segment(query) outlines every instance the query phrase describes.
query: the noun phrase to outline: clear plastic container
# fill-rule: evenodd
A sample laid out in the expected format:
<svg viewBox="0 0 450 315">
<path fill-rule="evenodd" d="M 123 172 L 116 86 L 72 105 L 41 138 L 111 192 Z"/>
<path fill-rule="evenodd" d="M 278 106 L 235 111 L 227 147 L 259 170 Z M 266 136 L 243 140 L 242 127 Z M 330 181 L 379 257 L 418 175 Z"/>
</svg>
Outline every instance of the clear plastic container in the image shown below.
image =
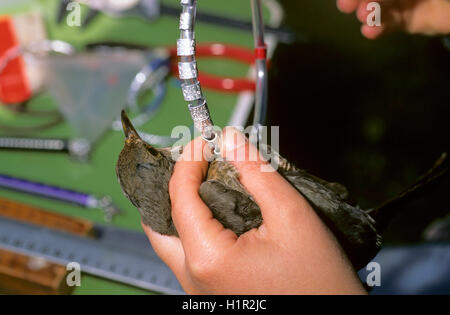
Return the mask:
<svg viewBox="0 0 450 315">
<path fill-rule="evenodd" d="M 127 95 L 130 84 L 137 72 L 145 65 L 147 59 L 146 54 L 138 51 L 118 49 L 108 49 L 87 53 L 83 53 L 70 56 L 49 56 L 42 59 L 43 66 L 45 70 L 45 86 L 57 102 L 62 113 L 74 130 L 76 138 L 86 139 L 92 144 L 110 127 L 113 120 L 120 115 L 121 109 L 125 108 Z"/>
</svg>

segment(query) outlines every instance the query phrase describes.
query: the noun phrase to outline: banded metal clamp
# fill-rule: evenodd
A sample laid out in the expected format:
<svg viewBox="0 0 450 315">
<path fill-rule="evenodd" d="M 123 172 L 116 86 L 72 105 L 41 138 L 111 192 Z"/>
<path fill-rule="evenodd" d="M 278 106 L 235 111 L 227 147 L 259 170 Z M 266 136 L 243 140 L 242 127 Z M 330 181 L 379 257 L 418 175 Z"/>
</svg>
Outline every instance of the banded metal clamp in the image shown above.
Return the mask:
<svg viewBox="0 0 450 315">
<path fill-rule="evenodd" d="M 194 28 L 197 5 L 197 0 L 179 0 L 183 10 L 180 15 L 180 37 L 177 41 L 177 48 L 179 76 L 183 95 L 186 102 L 188 102 L 188 106 L 195 128 L 200 131 L 203 139 L 208 142 L 213 149 L 216 155 L 220 155 L 220 143 L 219 145 L 220 135 L 213 128 L 213 123 L 211 119 L 206 99 L 203 95 L 198 77 L 197 65 L 195 57 L 195 35 Z"/>
</svg>

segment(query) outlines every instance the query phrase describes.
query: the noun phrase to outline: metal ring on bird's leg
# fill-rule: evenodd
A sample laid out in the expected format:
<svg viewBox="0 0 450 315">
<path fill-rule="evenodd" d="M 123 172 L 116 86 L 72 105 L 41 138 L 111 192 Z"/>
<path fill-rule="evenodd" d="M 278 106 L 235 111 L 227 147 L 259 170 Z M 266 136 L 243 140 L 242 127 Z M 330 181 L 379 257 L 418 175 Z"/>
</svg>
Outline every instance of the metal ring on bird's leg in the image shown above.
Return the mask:
<svg viewBox="0 0 450 315">
<path fill-rule="evenodd" d="M 205 142 L 209 144 L 213 149 L 212 152 L 214 156 L 214 159 L 218 160 L 222 160 L 222 156 L 220 151 L 221 145 L 221 139 L 222 135 L 220 131 L 217 131 L 213 133 L 213 138 L 211 139 L 207 139 L 203 137 L 202 138 Z M 208 159 L 211 157 L 209 156 L 205 157 Z"/>
<path fill-rule="evenodd" d="M 195 57 L 195 37 L 194 28 L 197 5 L 197 0 L 179 0 L 183 10 L 180 15 L 180 22 L 179 26 L 180 32 L 180 37 L 177 41 L 177 49 L 179 76 L 182 83 L 181 85 L 184 98 L 188 103 L 188 108 L 195 126 L 201 133 L 204 140 L 208 142 L 216 155 L 220 154 L 219 137 L 213 127 L 213 123 L 211 119 L 206 99 L 203 95 L 198 77 L 197 65 Z"/>
</svg>

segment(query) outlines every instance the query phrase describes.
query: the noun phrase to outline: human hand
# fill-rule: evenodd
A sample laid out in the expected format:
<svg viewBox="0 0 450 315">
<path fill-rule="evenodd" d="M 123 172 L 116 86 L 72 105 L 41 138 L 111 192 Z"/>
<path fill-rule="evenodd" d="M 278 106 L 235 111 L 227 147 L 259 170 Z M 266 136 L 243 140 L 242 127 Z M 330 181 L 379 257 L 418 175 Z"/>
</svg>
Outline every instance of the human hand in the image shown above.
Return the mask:
<svg viewBox="0 0 450 315">
<path fill-rule="evenodd" d="M 361 294 L 365 292 L 351 265 L 333 235 L 322 222 L 308 203 L 278 172 L 262 172 L 260 166 L 271 167 L 263 160 L 249 161 L 248 156 L 256 156 L 257 150 L 243 135 L 230 127 L 224 131 L 222 151 L 225 159 L 232 163 L 240 173 L 240 180 L 243 185 L 252 195 L 260 207 L 264 221 L 260 227 L 249 231 L 238 237 L 230 230 L 225 229 L 213 216 L 211 212 L 201 199 L 198 192 L 200 186 L 206 175 L 208 164 L 205 160 L 199 161 L 189 161 L 188 157 L 196 156 L 202 150 L 203 140 L 198 138 L 185 148 L 181 161 L 177 162 L 169 185 L 172 207 L 172 215 L 179 237 L 161 235 L 142 225 L 158 255 L 172 270 L 187 293 L 202 294 Z M 246 156 L 245 161 L 235 158 Z"/>
<path fill-rule="evenodd" d="M 391 30 L 400 29 L 413 34 L 435 35 L 440 34 L 450 34 L 450 1 L 446 0 L 351 0 L 337 0 L 337 6 L 342 12 L 349 13 L 356 11 L 357 17 L 362 24 L 361 31 L 364 36 L 370 39 L 378 38 L 381 34 Z M 370 26 L 366 23 L 368 15 L 373 11 L 366 9 L 369 2 L 378 2 L 381 7 L 381 26 Z"/>
</svg>

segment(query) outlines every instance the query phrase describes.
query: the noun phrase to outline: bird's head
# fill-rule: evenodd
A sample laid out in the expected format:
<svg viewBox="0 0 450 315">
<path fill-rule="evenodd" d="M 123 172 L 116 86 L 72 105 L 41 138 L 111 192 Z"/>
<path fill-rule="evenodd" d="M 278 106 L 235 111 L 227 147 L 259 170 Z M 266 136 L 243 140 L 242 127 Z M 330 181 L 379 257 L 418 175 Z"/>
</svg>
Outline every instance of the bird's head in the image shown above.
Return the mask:
<svg viewBox="0 0 450 315">
<path fill-rule="evenodd" d="M 173 171 L 174 163 L 169 149 L 162 149 L 156 148 L 147 143 L 141 138 L 124 111 L 123 110 L 121 116 L 123 129 L 126 137 L 124 146 L 119 156 L 116 167 L 116 171 L 119 182 L 123 191 L 128 198 L 140 211 L 144 222 L 155 230 L 163 234 L 167 234 L 173 227 L 170 215 L 170 200 L 168 192 L 168 184 Z"/>
<path fill-rule="evenodd" d="M 150 163 L 156 167 L 160 166 L 158 161 L 165 157 L 163 153 L 164 149 L 159 149 L 152 146 L 146 142 L 141 138 L 136 130 L 132 124 L 125 111 L 122 109 L 121 116 L 122 126 L 125 136 L 125 143 L 124 148 L 121 153 L 121 155 L 126 155 L 129 162 L 136 160 L 140 162 Z M 120 155 L 119 160 L 120 162 Z"/>
</svg>

